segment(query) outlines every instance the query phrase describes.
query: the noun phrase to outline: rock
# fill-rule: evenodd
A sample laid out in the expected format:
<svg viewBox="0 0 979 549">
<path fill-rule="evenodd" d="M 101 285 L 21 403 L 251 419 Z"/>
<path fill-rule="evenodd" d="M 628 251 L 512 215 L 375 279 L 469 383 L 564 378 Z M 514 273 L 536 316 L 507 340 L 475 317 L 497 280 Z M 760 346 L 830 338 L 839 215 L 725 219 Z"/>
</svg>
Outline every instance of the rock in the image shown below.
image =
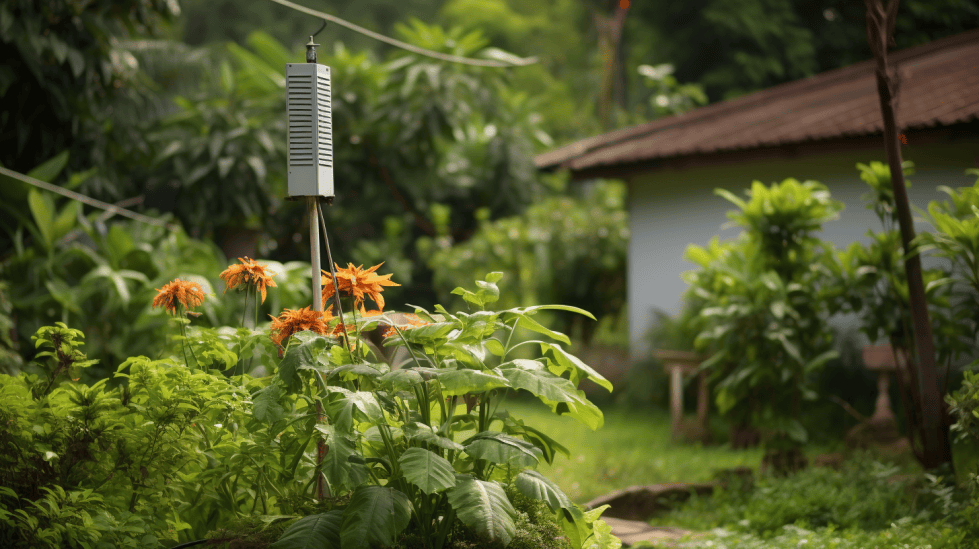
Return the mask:
<svg viewBox="0 0 979 549">
<path fill-rule="evenodd" d="M 660 512 L 670 509 L 673 503 L 684 501 L 693 493 L 700 495 L 712 494 L 716 483 L 664 483 L 658 484 L 633 486 L 612 492 L 597 498 L 585 504 L 585 509 L 590 509 L 604 505 L 611 505 L 602 516 L 633 520 L 646 520 Z"/>
<path fill-rule="evenodd" d="M 629 547 L 641 542 L 649 543 L 661 547 L 676 547 L 676 542 L 686 535 L 694 533 L 691 531 L 675 527 L 656 527 L 640 521 L 627 520 L 609 517 L 603 517 L 604 521 L 611 527 L 613 535 L 620 539 L 624 547 Z"/>
</svg>

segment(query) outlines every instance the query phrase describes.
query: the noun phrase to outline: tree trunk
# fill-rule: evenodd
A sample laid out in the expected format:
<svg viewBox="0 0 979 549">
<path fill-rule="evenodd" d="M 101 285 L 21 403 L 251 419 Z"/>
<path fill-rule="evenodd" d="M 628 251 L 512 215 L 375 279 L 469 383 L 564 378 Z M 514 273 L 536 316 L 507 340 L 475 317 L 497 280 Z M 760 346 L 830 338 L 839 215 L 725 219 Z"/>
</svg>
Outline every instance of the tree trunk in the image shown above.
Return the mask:
<svg viewBox="0 0 979 549">
<path fill-rule="evenodd" d="M 881 0 L 864 0 L 867 7 L 867 25 L 868 41 L 877 62 L 875 73 L 884 126 L 884 143 L 891 176 L 902 241 L 906 256 L 905 267 L 909 291 L 920 392 L 920 411 L 922 446 L 922 465 L 929 470 L 945 464 L 952 466 L 952 459 L 948 428 L 944 419 L 944 408 L 938 378 L 933 339 L 923 284 L 920 256 L 913 252 L 911 244 L 915 235 L 903 173 L 894 108 L 895 83 L 887 71 L 887 47 L 892 43 L 898 0 L 888 0 L 886 12 Z"/>
</svg>

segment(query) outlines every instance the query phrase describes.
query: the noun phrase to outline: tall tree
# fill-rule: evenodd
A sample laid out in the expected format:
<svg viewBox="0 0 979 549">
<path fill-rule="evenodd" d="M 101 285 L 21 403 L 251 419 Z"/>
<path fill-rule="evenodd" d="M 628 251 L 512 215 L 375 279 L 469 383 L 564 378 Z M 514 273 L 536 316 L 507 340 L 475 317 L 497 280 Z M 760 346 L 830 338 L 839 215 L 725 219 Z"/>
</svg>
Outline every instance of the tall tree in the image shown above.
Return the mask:
<svg viewBox="0 0 979 549">
<path fill-rule="evenodd" d="M 886 9 L 881 0 L 865 0 L 867 12 L 866 17 L 867 39 L 876 61 L 875 73 L 884 125 L 884 143 L 890 171 L 903 247 L 906 254 L 905 265 L 914 337 L 920 408 L 919 416 L 922 445 L 922 465 L 929 470 L 945 464 L 952 466 L 952 458 L 948 427 L 945 421 L 944 404 L 938 378 L 933 337 L 927 306 L 920 258 L 912 246 L 915 234 L 903 173 L 893 101 L 898 92 L 897 81 L 888 71 L 887 48 L 894 45 L 894 36 L 899 0 L 888 0 Z"/>
<path fill-rule="evenodd" d="M 131 154 L 142 141 L 135 123 L 141 118 L 139 99 L 147 87 L 141 79 L 136 58 L 119 44 L 124 39 L 159 32 L 162 24 L 178 13 L 178 4 L 172 0 L 122 0 L 111 2 L 39 2 L 31 0 L 10 0 L 0 3 L 0 162 L 12 169 L 25 172 L 66 149 L 71 151 L 70 167 L 77 171 L 98 166 L 100 171 L 85 184 L 86 190 L 110 197 L 118 193 L 113 176 L 118 160 Z"/>
<path fill-rule="evenodd" d="M 728 98 L 871 58 L 871 52 L 866 42 L 864 10 L 861 4 L 846 0 L 694 0 L 680 3 L 664 0 L 644 0 L 633 5 L 633 18 L 641 20 L 657 37 L 654 62 L 675 63 L 677 79 L 702 84 L 712 100 Z M 908 0 L 904 11 L 898 14 L 894 24 L 897 29 L 895 47 L 903 48 L 921 44 L 979 26 L 979 3 L 975 0 Z"/>
</svg>

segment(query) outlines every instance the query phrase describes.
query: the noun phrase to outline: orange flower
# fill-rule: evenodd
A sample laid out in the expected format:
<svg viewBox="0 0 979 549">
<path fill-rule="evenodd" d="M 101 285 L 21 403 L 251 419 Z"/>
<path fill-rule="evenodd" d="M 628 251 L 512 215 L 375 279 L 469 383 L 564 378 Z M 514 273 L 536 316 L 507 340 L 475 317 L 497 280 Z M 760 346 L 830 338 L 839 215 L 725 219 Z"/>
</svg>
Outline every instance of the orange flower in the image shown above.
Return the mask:
<svg viewBox="0 0 979 549">
<path fill-rule="evenodd" d="M 374 273 L 383 263 L 364 270 L 363 265 L 356 267 L 350 262 L 345 270 L 337 265 L 337 285 L 341 293 L 353 296 L 355 305 L 362 313 L 366 313 L 363 303 L 365 297 L 370 297 L 375 303 L 380 311 L 384 308 L 384 299 L 381 294 L 384 286 L 401 286 L 389 280 L 392 274 L 380 275 Z M 322 294 L 324 303 L 334 296 L 334 286 L 331 274 L 324 271 L 321 281 L 323 287 Z"/>
<path fill-rule="evenodd" d="M 198 283 L 176 279 L 167 284 L 161 289 L 156 290 L 160 293 L 153 299 L 152 308 L 160 307 L 164 308 L 171 314 L 176 314 L 178 306 L 186 309 L 191 309 L 200 305 L 206 297 L 204 290 Z"/>
<path fill-rule="evenodd" d="M 397 313 L 390 315 L 397 326 L 403 331 L 422 326 L 431 324 L 414 314 L 408 313 Z M 397 331 L 394 326 L 387 326 L 382 332 L 382 337 L 386 338 L 395 336 L 397 335 Z"/>
<path fill-rule="evenodd" d="M 220 278 L 225 281 L 226 285 L 225 293 L 229 289 L 234 289 L 240 286 L 253 286 L 261 292 L 263 304 L 267 294 L 267 287 L 277 287 L 273 279 L 275 274 L 265 266 L 257 263 L 253 259 L 246 257 L 244 258 L 238 258 L 242 265 L 233 264 L 220 274 Z"/>
<path fill-rule="evenodd" d="M 327 323 L 333 319 L 330 308 L 323 312 L 313 311 L 310 306 L 300 309 L 285 309 L 278 318 L 272 317 L 270 329 L 272 340 L 279 345 L 295 333 L 308 330 L 313 331 L 321 335 L 328 335 Z"/>
</svg>

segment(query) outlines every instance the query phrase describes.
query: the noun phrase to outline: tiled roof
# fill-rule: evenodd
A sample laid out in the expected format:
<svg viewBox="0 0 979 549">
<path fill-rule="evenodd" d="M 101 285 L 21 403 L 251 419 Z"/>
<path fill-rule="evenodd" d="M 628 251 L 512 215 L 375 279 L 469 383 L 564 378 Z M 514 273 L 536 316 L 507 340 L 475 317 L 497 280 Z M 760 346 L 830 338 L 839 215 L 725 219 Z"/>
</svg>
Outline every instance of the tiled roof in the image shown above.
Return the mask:
<svg viewBox="0 0 979 549">
<path fill-rule="evenodd" d="M 869 60 L 704 107 L 680 115 L 668 117 L 574 142 L 536 157 L 535 162 L 540 169 L 567 167 L 574 171 L 586 170 L 599 175 L 604 167 L 610 168 L 652 160 L 737 151 L 875 134 L 884 131 L 874 73 L 875 61 Z M 896 105 L 897 122 L 902 131 L 949 125 L 979 119 L 979 33 L 978 29 L 915 47 L 889 53 L 888 66 L 899 71 L 900 87 Z"/>
</svg>

